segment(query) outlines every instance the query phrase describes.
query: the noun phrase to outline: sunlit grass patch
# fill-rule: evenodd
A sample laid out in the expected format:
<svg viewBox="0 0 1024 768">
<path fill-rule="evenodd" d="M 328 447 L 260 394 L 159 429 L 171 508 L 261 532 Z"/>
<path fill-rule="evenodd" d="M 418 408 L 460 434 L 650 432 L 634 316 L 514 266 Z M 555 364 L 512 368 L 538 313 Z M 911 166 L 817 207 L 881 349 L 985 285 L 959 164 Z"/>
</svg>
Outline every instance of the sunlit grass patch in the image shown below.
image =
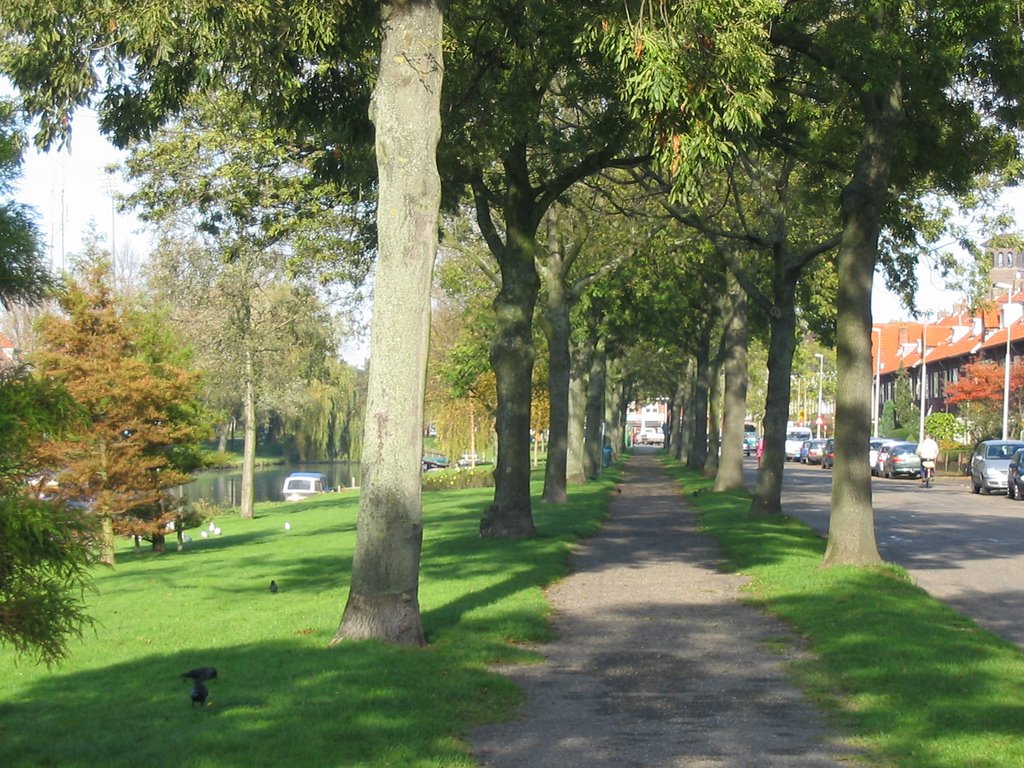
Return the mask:
<svg viewBox="0 0 1024 768">
<path fill-rule="evenodd" d="M 489 669 L 492 663 L 532 659 L 530 644 L 550 636 L 544 588 L 566 572 L 569 549 L 580 536 L 595 532 L 606 513 L 613 473 L 600 482 L 572 488 L 569 505 L 555 506 L 533 501 L 538 538 L 518 541 L 480 539 L 479 519 L 494 493 L 486 488 L 425 493 L 420 601 L 428 648 L 403 650 L 365 641 L 327 647 L 340 621 L 350 575 L 358 501 L 356 492 L 328 494 L 299 502 L 259 504 L 253 521 L 226 514 L 213 521 L 222 533 L 201 538 L 195 530 L 185 552 L 135 555 L 129 543 L 119 547 L 117 568 L 96 571 L 97 594 L 89 599 L 97 629 L 72 646 L 69 662 L 51 671 L 15 661 L 9 650 L 0 650 L 0 764 L 8 768 L 117 766 L 239 768 L 262 766 L 472 766 L 463 736 L 472 725 L 512 718 L 522 697 L 515 686 Z M 208 664 L 217 667 L 206 708 L 192 708 L 183 671 Z M 541 491 L 538 473 L 534 497 Z"/>
</svg>

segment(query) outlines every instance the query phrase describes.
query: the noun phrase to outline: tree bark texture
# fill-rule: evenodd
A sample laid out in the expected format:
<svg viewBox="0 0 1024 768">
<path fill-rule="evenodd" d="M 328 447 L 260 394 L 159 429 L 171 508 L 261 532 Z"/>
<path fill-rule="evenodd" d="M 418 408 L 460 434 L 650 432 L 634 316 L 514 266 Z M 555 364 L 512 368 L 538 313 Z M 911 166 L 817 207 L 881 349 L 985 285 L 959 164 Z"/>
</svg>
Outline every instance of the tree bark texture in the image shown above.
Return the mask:
<svg viewBox="0 0 1024 768">
<path fill-rule="evenodd" d="M 748 378 L 747 373 L 747 356 L 749 337 L 747 325 L 747 297 L 731 272 L 728 276 L 729 289 L 727 296 L 728 305 L 723 332 L 724 372 L 724 397 L 722 438 L 721 443 L 722 449 L 714 486 L 715 491 L 729 491 L 744 488 L 742 459 Z"/>
<path fill-rule="evenodd" d="M 885 204 L 895 142 L 902 108 L 899 82 L 887 91 L 870 91 L 860 95 L 866 120 L 862 145 L 852 179 L 842 193 L 843 230 L 838 259 L 837 326 L 837 374 L 835 460 L 828 542 L 822 564 L 872 565 L 881 561 L 875 537 L 870 473 L 868 458 L 872 403 L 871 398 L 872 372 L 870 348 L 872 318 L 871 307 L 872 282 L 876 263 L 881 211 Z"/>
<path fill-rule="evenodd" d="M 378 248 L 362 461 L 362 482 L 351 588 L 335 640 L 369 638 L 402 645 L 423 645 L 424 639 L 418 600 L 418 578 L 423 531 L 421 484 L 423 402 L 430 319 L 430 292 L 437 245 L 441 186 L 435 157 L 440 134 L 440 101 L 442 81 L 443 3 L 435 0 L 382 3 L 383 34 L 379 74 L 370 106 L 379 176 Z"/>
</svg>

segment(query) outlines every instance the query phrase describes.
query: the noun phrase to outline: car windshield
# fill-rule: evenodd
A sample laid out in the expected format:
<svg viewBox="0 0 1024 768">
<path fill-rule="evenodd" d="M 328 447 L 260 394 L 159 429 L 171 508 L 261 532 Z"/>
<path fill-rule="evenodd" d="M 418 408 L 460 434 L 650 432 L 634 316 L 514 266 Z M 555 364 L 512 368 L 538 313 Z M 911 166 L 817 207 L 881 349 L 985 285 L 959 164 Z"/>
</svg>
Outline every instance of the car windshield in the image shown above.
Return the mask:
<svg viewBox="0 0 1024 768">
<path fill-rule="evenodd" d="M 986 454 L 987 458 L 1000 459 L 1009 459 L 1017 449 L 1020 446 L 1011 444 L 993 444 L 988 446 Z"/>
</svg>

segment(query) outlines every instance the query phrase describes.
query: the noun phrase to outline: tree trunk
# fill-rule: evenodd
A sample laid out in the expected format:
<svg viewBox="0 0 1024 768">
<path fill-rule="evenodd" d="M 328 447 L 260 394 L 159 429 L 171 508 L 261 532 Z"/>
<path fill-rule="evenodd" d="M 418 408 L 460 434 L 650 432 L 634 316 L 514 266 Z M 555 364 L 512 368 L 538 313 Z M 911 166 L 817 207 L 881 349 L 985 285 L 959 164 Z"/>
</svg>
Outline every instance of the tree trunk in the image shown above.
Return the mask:
<svg viewBox="0 0 1024 768">
<path fill-rule="evenodd" d="M 549 399 L 549 433 L 543 496 L 544 501 L 561 504 L 568 502 L 567 487 L 567 462 L 569 407 L 569 389 L 571 362 L 570 351 L 570 309 L 569 297 L 562 272 L 560 246 L 556 237 L 557 221 L 551 208 L 548 217 L 548 259 L 552 264 L 547 275 L 547 300 L 544 325 L 549 349 L 549 372 L 548 377 Z"/>
<path fill-rule="evenodd" d="M 676 459 L 688 466 L 693 439 L 694 425 L 693 413 L 696 388 L 695 363 L 692 359 L 687 361 L 685 368 L 685 380 L 678 385 L 681 389 L 680 394 L 682 398 L 680 439 Z"/>
<path fill-rule="evenodd" d="M 747 325 L 747 297 L 731 272 L 728 276 L 728 309 L 723 333 L 724 369 L 724 398 L 721 454 L 714 486 L 715 491 L 737 490 L 745 487 L 743 479 L 743 448 L 747 387 L 747 352 L 749 337 Z"/>
<path fill-rule="evenodd" d="M 881 561 L 875 537 L 868 456 L 871 419 L 871 296 L 880 228 L 880 215 L 885 203 L 895 141 L 902 108 L 899 83 L 887 92 L 867 92 L 860 96 L 866 120 L 864 136 L 853 177 L 842 193 L 843 231 L 838 260 L 837 327 L 837 380 L 835 458 L 828 542 L 823 565 L 870 565 Z"/>
<path fill-rule="evenodd" d="M 243 455 L 240 497 L 240 516 L 244 519 L 252 519 L 254 515 L 254 482 L 257 435 L 256 416 L 256 390 L 251 351 L 247 349 L 245 359 L 244 408 L 244 432 Z"/>
<path fill-rule="evenodd" d="M 613 461 L 619 457 L 624 446 L 625 390 L 621 370 L 621 362 L 616 359 L 609 359 L 606 353 L 606 384 L 605 413 L 604 417 L 606 428 L 606 444 L 611 447 Z"/>
<path fill-rule="evenodd" d="M 750 514 L 757 516 L 781 514 L 781 494 L 783 471 L 785 460 L 785 440 L 789 415 L 792 361 L 796 345 L 796 321 L 794 301 L 796 282 L 795 278 L 791 281 L 776 283 L 776 303 L 769 314 L 770 320 L 770 332 L 767 392 L 764 421 L 764 447 Z"/>
<path fill-rule="evenodd" d="M 435 155 L 440 135 L 440 101 L 442 77 L 443 4 L 435 0 L 421 0 L 410 3 L 382 3 L 383 33 L 379 73 L 369 112 L 374 125 L 379 178 L 378 247 L 363 446 L 362 481 L 350 591 L 334 644 L 346 639 L 370 638 L 403 645 L 423 645 L 424 639 L 418 599 L 418 576 L 423 533 L 421 471 L 425 375 L 430 319 L 430 293 L 438 236 L 440 184 Z"/>
<path fill-rule="evenodd" d="M 587 482 L 584 467 L 585 419 L 586 415 L 587 383 L 590 356 L 589 341 L 580 344 L 572 356 L 572 367 L 570 373 L 569 408 L 569 419 L 567 435 L 567 482 L 571 484 L 581 484 Z"/>
<path fill-rule="evenodd" d="M 111 566 L 115 565 L 114 534 L 113 520 L 110 515 L 101 513 L 98 560 L 102 564 Z"/>
<path fill-rule="evenodd" d="M 721 434 L 720 427 L 721 421 L 722 375 L 720 354 L 710 363 L 708 419 L 708 454 L 703 472 L 706 477 L 713 477 L 717 476 L 721 450 Z"/>
<path fill-rule="evenodd" d="M 508 241 L 499 259 L 502 286 L 493 304 L 496 317 L 496 330 L 490 353 L 490 362 L 495 373 L 497 390 L 497 410 L 496 427 L 498 443 L 494 500 L 483 515 L 479 530 L 481 536 L 519 538 L 535 536 L 536 532 L 532 517 L 530 490 L 530 439 L 533 367 L 535 354 L 532 331 L 534 314 L 540 283 L 534 260 L 532 233 L 516 229 L 511 222 L 519 220 L 507 214 L 506 220 L 509 224 Z"/>
<path fill-rule="evenodd" d="M 601 469 L 604 433 L 603 422 L 606 377 L 605 368 L 604 339 L 599 339 L 594 343 L 587 389 L 584 448 L 584 469 L 587 479 L 595 479 L 599 477 Z"/>
<path fill-rule="evenodd" d="M 670 435 L 671 455 L 677 460 L 682 460 L 683 453 L 689 437 L 684 431 L 684 425 L 687 415 L 685 409 L 686 405 L 687 387 L 682 381 L 676 384 L 673 395 L 671 409 L 673 417 Z"/>
<path fill-rule="evenodd" d="M 691 438 L 687 463 L 687 467 L 698 472 L 703 472 L 707 459 L 708 447 L 708 401 L 711 371 L 710 354 L 710 338 L 711 334 L 710 323 L 705 323 L 698 336 L 696 354 L 696 372 L 690 410 L 690 418 Z"/>
</svg>

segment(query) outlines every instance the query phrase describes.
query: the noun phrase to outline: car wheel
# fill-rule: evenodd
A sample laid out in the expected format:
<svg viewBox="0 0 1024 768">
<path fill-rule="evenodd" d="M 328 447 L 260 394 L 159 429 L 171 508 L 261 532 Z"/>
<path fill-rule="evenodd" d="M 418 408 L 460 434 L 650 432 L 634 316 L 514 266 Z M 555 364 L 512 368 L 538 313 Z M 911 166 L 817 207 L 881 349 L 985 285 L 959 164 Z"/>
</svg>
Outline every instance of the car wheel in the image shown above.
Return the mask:
<svg viewBox="0 0 1024 768">
<path fill-rule="evenodd" d="M 1006 494 L 1008 498 L 1012 500 L 1016 498 L 1016 493 L 1015 482 L 1009 482 L 1007 488 L 1007 492 Z"/>
<path fill-rule="evenodd" d="M 975 483 L 972 481 L 972 490 L 974 494 L 980 494 L 981 490 L 981 488 L 979 484 Z"/>
</svg>

